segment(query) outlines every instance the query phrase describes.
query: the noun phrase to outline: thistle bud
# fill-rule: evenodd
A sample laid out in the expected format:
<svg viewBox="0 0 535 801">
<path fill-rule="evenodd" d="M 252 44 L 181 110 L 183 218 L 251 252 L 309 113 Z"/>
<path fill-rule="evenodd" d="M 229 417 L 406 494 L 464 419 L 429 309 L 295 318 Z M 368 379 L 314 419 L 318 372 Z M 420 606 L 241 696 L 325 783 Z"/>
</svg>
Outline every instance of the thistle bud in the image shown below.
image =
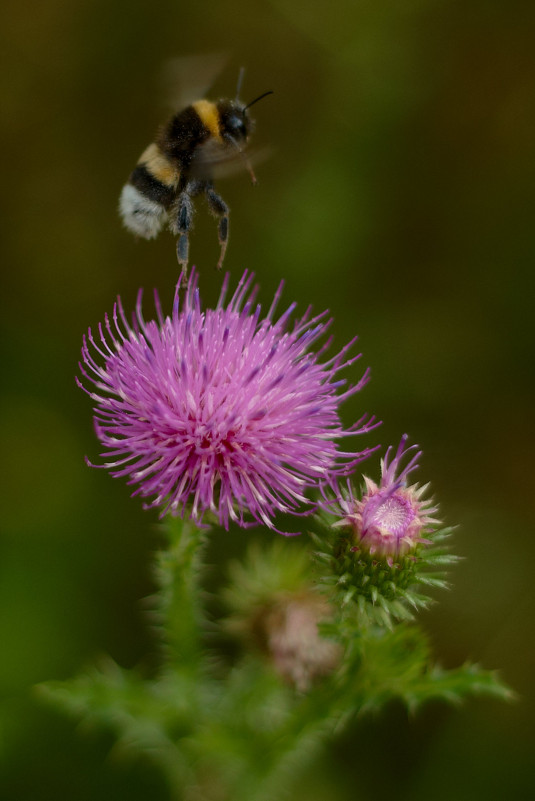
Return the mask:
<svg viewBox="0 0 535 801">
<path fill-rule="evenodd" d="M 389 461 L 392 450 L 391 446 L 381 462 L 381 477 L 379 485 L 365 476 L 365 492 L 361 500 L 354 498 L 350 487 L 348 496 L 338 498 L 341 511 L 345 515 L 339 524 L 350 526 L 353 531 L 356 546 L 373 555 L 392 561 L 414 550 L 419 543 L 429 544 L 430 540 L 421 535 L 440 521 L 431 516 L 437 511 L 431 500 L 422 497 L 428 486 L 408 485 L 407 480 L 409 473 L 416 469 L 418 460 L 422 452 L 413 453 L 409 461 L 404 468 L 400 469 L 400 464 L 404 456 L 417 450 L 417 446 L 406 447 L 407 435 L 403 435 L 394 458 Z"/>
<path fill-rule="evenodd" d="M 253 544 L 243 562 L 234 562 L 231 566 L 231 582 L 224 593 L 230 612 L 226 627 L 241 638 L 246 647 L 261 654 L 284 680 L 301 692 L 308 691 L 315 682 L 335 669 L 341 657 L 341 646 L 335 640 L 324 637 L 319 629 L 319 624 L 332 622 L 333 611 L 326 599 L 314 589 L 309 557 L 305 549 L 283 547 L 275 542 L 270 547 L 261 549 Z"/>
<path fill-rule="evenodd" d="M 331 616 L 327 602 L 316 594 L 310 593 L 301 597 L 289 597 L 282 599 L 270 609 L 266 608 L 257 620 L 256 631 L 260 645 L 281 677 L 301 692 L 307 691 L 317 679 L 328 674 L 334 670 L 341 658 L 341 649 L 338 643 L 322 637 L 318 630 L 318 624 Z"/>
<path fill-rule="evenodd" d="M 408 476 L 416 467 L 421 453 L 416 446 L 406 447 L 407 435 L 403 435 L 393 458 L 391 446 L 381 461 L 381 476 L 378 484 L 366 476 L 360 499 L 348 480 L 346 490 L 334 485 L 334 497 L 326 497 L 321 507 L 330 516 L 335 515 L 323 537 L 315 537 L 320 547 L 316 556 L 328 566 L 328 574 L 319 582 L 334 589 L 335 602 L 342 610 L 355 601 L 361 618 L 390 627 L 393 619 L 409 619 L 413 616 L 410 610 L 426 606 L 430 598 L 414 590 L 417 585 L 447 587 L 442 567 L 456 560 L 442 544 L 449 535 L 448 529 L 438 530 L 439 521 L 433 516 L 438 510 L 431 500 L 423 497 L 428 486 L 408 485 Z M 409 460 L 403 468 L 401 463 L 408 454 Z"/>
</svg>

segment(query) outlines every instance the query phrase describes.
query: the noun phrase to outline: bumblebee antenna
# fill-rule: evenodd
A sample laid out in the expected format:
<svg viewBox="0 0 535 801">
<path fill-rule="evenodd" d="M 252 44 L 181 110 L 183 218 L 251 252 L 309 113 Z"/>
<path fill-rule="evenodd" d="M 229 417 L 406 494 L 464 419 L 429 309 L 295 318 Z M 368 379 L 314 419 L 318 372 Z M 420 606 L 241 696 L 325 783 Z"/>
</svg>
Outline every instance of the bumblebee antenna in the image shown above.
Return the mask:
<svg viewBox="0 0 535 801">
<path fill-rule="evenodd" d="M 236 98 L 235 99 L 237 103 L 241 90 L 244 76 L 245 72 L 245 68 L 241 67 L 239 72 L 237 84 L 236 94 Z"/>
<path fill-rule="evenodd" d="M 274 93 L 273 90 L 270 90 L 265 92 L 247 104 L 244 109 L 245 110 L 249 108 L 256 103 L 265 97 L 269 95 Z"/>
</svg>

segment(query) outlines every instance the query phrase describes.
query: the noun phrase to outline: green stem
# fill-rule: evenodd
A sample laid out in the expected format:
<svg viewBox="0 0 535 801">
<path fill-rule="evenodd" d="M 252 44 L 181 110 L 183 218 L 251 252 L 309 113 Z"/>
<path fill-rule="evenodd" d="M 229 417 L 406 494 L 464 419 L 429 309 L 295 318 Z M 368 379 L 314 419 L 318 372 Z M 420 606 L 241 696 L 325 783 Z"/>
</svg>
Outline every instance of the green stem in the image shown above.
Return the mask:
<svg viewBox="0 0 535 801">
<path fill-rule="evenodd" d="M 157 555 L 156 574 L 160 589 L 158 593 L 158 608 L 163 639 L 166 649 L 165 672 L 184 674 L 198 674 L 201 667 L 201 647 L 200 640 L 203 627 L 203 616 L 200 595 L 199 578 L 201 567 L 201 558 L 206 533 L 190 522 L 169 517 L 165 520 L 169 546 Z"/>
</svg>

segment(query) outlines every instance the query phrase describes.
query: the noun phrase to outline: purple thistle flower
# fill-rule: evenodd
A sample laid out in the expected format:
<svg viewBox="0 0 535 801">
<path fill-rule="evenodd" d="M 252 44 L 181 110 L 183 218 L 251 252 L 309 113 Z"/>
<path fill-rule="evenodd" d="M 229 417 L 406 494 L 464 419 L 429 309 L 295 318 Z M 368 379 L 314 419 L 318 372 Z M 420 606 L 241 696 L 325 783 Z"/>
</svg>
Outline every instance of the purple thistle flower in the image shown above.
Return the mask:
<svg viewBox="0 0 535 801">
<path fill-rule="evenodd" d="M 410 473 L 417 468 L 422 451 L 414 453 L 405 467 L 401 468 L 401 461 L 409 453 L 417 450 L 417 445 L 405 448 L 408 437 L 404 434 L 393 459 L 389 461 L 393 448 L 389 447 L 381 464 L 381 479 L 379 484 L 364 476 L 365 492 L 361 500 L 355 498 L 349 481 L 347 494 L 337 490 L 334 504 L 342 518 L 335 525 L 352 527 L 358 545 L 373 555 L 382 556 L 390 561 L 411 551 L 420 543 L 430 544 L 421 534 L 440 522 L 431 516 L 437 511 L 437 507 L 432 505 L 432 500 L 421 498 L 429 486 L 407 485 L 407 479 Z M 333 501 L 323 504 L 329 512 L 333 513 Z"/>
<path fill-rule="evenodd" d="M 339 451 L 335 439 L 369 431 L 378 425 L 366 416 L 345 430 L 338 415 L 338 405 L 368 383 L 369 369 L 356 385 L 340 389 L 346 382 L 337 377 L 341 369 L 354 363 L 361 355 L 345 359 L 354 339 L 332 358 L 320 364 L 319 357 L 330 343 L 330 338 L 316 354 L 309 349 L 331 324 L 325 313 L 310 319 L 310 308 L 290 329 L 287 324 L 296 304 L 292 304 L 275 322 L 274 312 L 282 290 L 282 282 L 266 317 L 262 318 L 260 306 L 254 304 L 257 288 L 252 289 L 253 276 L 245 272 L 231 300 L 225 305 L 228 275 L 224 281 L 217 308 L 202 312 L 196 274 L 194 270 L 184 290 L 178 282 L 171 317 L 164 317 L 155 292 L 157 320 L 143 321 L 140 290 L 132 326 L 128 323 L 119 298 L 113 309 L 113 323 L 106 315 L 97 344 L 90 329 L 83 342 L 81 372 L 95 386 L 92 392 L 79 383 L 95 402 L 95 431 L 106 451 L 101 454 L 113 476 L 124 476 L 137 487 L 133 494 L 153 498 L 148 505 L 202 523 L 204 514 L 210 511 L 226 529 L 232 520 L 245 527 L 247 517 L 274 529 L 272 518 L 278 512 L 300 513 L 301 504 L 312 507 L 304 492 L 327 481 L 334 475 L 346 475 L 375 449 L 354 453 Z"/>
</svg>

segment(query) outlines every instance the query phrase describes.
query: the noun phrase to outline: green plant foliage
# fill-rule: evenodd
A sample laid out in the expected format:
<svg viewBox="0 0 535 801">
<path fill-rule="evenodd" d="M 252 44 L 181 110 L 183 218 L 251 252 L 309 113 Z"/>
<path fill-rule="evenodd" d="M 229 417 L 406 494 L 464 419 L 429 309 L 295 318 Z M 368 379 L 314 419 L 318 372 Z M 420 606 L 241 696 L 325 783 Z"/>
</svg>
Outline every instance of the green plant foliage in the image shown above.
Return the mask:
<svg viewBox="0 0 535 801">
<path fill-rule="evenodd" d="M 355 714 L 379 711 L 385 704 L 394 699 L 402 700 L 411 712 L 426 701 L 433 699 L 456 703 L 469 695 L 487 694 L 504 699 L 512 699 L 512 693 L 501 681 L 495 672 L 483 670 L 476 665 L 468 663 L 454 670 L 445 670 L 433 663 L 431 652 L 427 638 L 419 626 L 403 623 L 392 629 L 377 627 L 370 628 L 359 638 L 351 652 L 341 680 L 341 693 L 352 699 L 348 707 Z"/>
<path fill-rule="evenodd" d="M 146 678 L 138 671 L 125 671 L 110 659 L 72 680 L 40 685 L 40 696 L 92 727 L 100 725 L 114 732 L 118 748 L 125 753 L 142 756 L 159 766 L 166 776 L 173 796 L 181 799 L 184 788 L 205 801 L 272 801 L 284 797 L 325 741 L 332 738 L 350 719 L 380 710 L 393 699 L 400 699 L 412 712 L 431 698 L 457 703 L 467 695 L 482 694 L 508 700 L 513 695 L 495 674 L 468 663 L 454 670 L 443 670 L 433 662 L 428 641 L 421 628 L 407 619 L 429 599 L 414 595 L 413 585 L 444 586 L 442 567 L 453 560 L 443 550 L 448 532 L 438 532 L 423 553 L 399 566 L 375 564 L 349 548 L 339 531 L 314 538 L 318 549 L 314 564 L 304 548 L 290 548 L 279 540 L 264 550 L 254 543 L 243 562 L 231 564 L 229 583 L 223 593 L 231 615 L 219 624 L 223 631 L 249 632 L 265 616 L 265 649 L 253 649 L 245 636 L 243 656 L 222 670 L 222 660 L 214 671 L 214 654 L 205 647 L 202 635 L 205 623 L 200 582 L 204 535 L 188 523 L 172 520 L 167 525 L 168 545 L 158 556 L 156 573 L 160 588 L 155 597 L 157 628 L 162 645 L 162 663 L 157 676 Z M 297 668 L 308 669 L 306 684 L 293 682 Z M 291 619 L 296 609 L 299 626 L 292 629 Z"/>
</svg>

